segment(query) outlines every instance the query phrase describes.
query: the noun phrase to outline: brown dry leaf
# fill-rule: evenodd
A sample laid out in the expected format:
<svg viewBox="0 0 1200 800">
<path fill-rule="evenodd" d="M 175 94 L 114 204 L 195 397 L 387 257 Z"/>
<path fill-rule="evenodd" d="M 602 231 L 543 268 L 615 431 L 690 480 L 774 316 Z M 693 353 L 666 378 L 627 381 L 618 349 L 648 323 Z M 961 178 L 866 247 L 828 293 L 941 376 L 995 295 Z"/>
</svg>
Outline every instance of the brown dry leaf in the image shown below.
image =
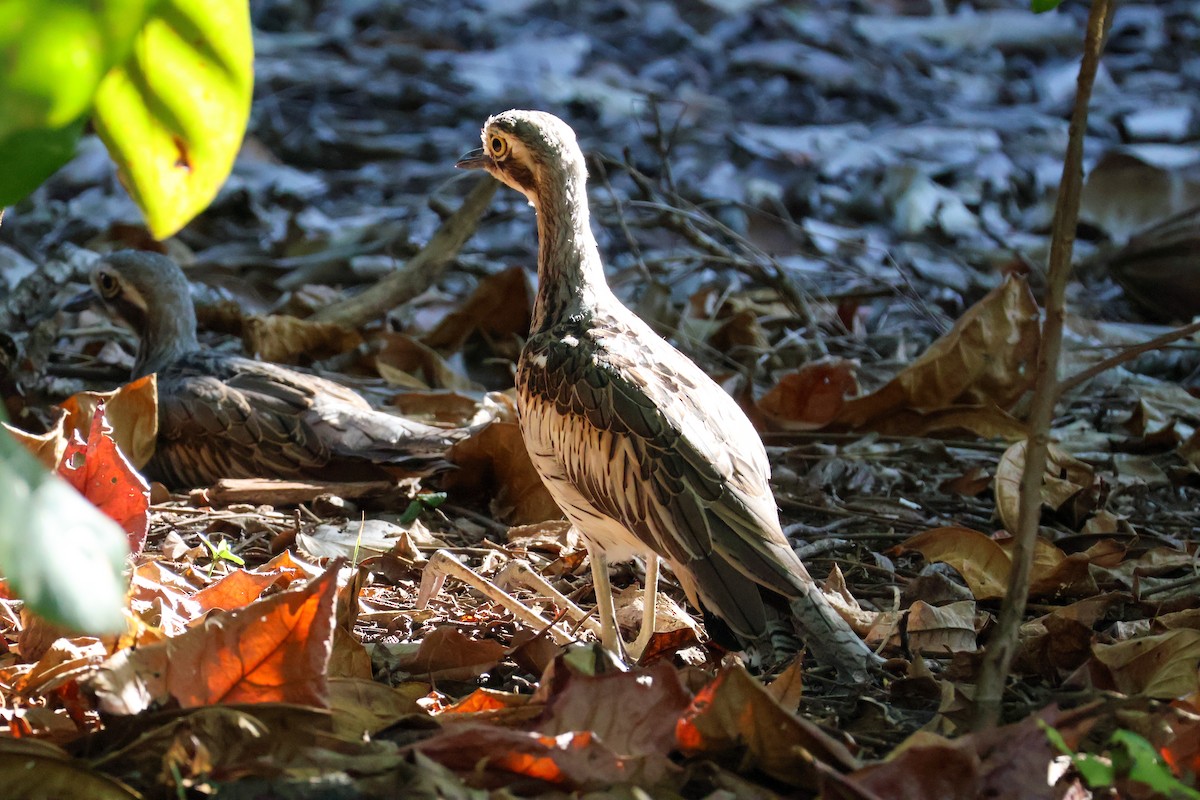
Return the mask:
<svg viewBox="0 0 1200 800">
<path fill-rule="evenodd" d="M 68 797 L 79 797 L 91 800 L 135 800 L 142 796 L 115 778 L 109 777 L 91 767 L 84 761 L 74 759 L 58 746 L 43 741 L 7 738 L 0 739 L 0 779 L 5 797 L 26 800 L 56 800 Z"/>
<path fill-rule="evenodd" d="M 1146 226 L 1200 203 L 1200 176 L 1195 168 L 1169 167 L 1153 163 L 1126 149 L 1114 149 L 1103 154 L 1089 172 L 1081 195 L 1080 218 L 1104 230 L 1116 241 L 1122 241 Z M 1159 291 L 1156 296 L 1156 305 L 1165 301 L 1170 292 Z"/>
<path fill-rule="evenodd" d="M 1095 645 L 1093 650 L 1096 661 L 1106 669 L 1117 690 L 1127 695 L 1137 695 L 1167 700 L 1193 694 L 1199 691 L 1197 667 L 1200 662 L 1200 631 L 1185 628 L 1137 638 L 1111 645 Z"/>
<path fill-rule="evenodd" d="M 857 392 L 855 373 L 857 362 L 835 358 L 826 358 L 805 365 L 796 371 L 784 374 L 773 388 L 757 402 L 758 409 L 772 425 L 784 430 L 814 430 L 823 427 L 836 417 L 844 402 L 844 398 Z"/>
<path fill-rule="evenodd" d="M 902 743 L 886 762 L 869 765 L 849 776 L 849 781 L 869 792 L 873 800 L 927 800 L 931 798 L 988 798 L 992 800 L 1061 800 L 1061 791 L 1047 781 L 1048 767 L 1058 754 L 1038 725 L 1039 719 L 1056 728 L 1070 747 L 1076 748 L 1094 723 L 1088 710 L 1061 712 L 1051 707 L 1010 725 L 993 728 L 949 741 L 930 733 L 918 732 Z"/>
<path fill-rule="evenodd" d="M 802 656 L 797 656 L 791 662 L 766 688 L 768 692 L 781 708 L 791 713 L 797 713 L 803 694 L 803 681 Z"/>
<path fill-rule="evenodd" d="M 1091 496 L 1094 472 L 1090 465 L 1075 458 L 1062 449 L 1054 445 L 1049 445 L 1048 449 L 1044 484 L 1042 490 L 1042 505 L 1056 512 L 1074 498 L 1081 495 Z M 1009 447 L 998 462 L 995 479 L 995 494 L 997 511 L 1006 529 L 1015 534 L 1018 528 L 1021 478 L 1025 462 L 1026 442 L 1020 441 Z M 1090 506 L 1094 508 L 1095 500 L 1091 497 Z"/>
<path fill-rule="evenodd" d="M 69 680 L 80 677 L 88 673 L 108 657 L 109 649 L 102 641 L 93 637 L 64 638 L 61 631 L 52 626 L 39 632 L 40 627 L 50 625 L 39 618 L 23 614 L 26 624 L 21 637 L 22 656 L 27 661 L 37 661 L 32 667 L 18 678 L 12 688 L 18 694 L 30 697 L 47 693 Z M 43 641 L 36 644 L 26 639 Z"/>
<path fill-rule="evenodd" d="M 581 669 L 568 655 L 560 655 L 543 676 L 534 700 L 543 703 L 543 710 L 535 728 L 540 732 L 554 736 L 567 731 L 590 730 L 602 737 L 611 748 L 626 754 L 651 752 L 664 754 L 675 748 L 675 722 L 691 702 L 691 695 L 684 689 L 676 669 L 669 662 L 661 661 L 650 667 L 591 673 L 592 663 Z"/>
<path fill-rule="evenodd" d="M 900 550 L 918 550 L 930 563 L 943 562 L 955 568 L 962 575 L 977 601 L 1000 598 L 1006 594 L 1011 566 L 1009 556 L 999 544 L 984 534 L 967 528 L 951 526 L 933 529 L 917 534 L 899 545 Z"/>
<path fill-rule="evenodd" d="M 757 680 L 750 676 L 742 666 L 722 670 L 713 681 L 698 693 L 675 729 L 680 749 L 689 754 L 716 754 L 746 750 L 749 762 L 770 776 L 789 785 L 813 791 L 817 789 L 822 771 L 844 772 L 857 768 L 857 761 L 842 744 L 823 732 L 814 724 L 783 709 Z"/>
<path fill-rule="evenodd" d="M 415 652 L 402 656 L 398 664 L 399 668 L 411 674 L 426 677 L 431 681 L 444 680 L 470 680 L 495 667 L 497 663 L 505 657 L 505 647 L 495 640 L 473 640 L 451 627 L 439 627 L 430 633 Z"/>
<path fill-rule="evenodd" d="M 529 330 L 532 311 L 533 293 L 527 273 L 523 267 L 513 267 L 501 272 L 484 277 L 459 309 L 446 315 L 436 328 L 421 338 L 425 345 L 443 352 L 457 352 L 472 334 L 478 331 L 492 337 L 526 336 Z"/>
<path fill-rule="evenodd" d="M 1058 609 L 1039 620 L 1025 624 L 1022 628 L 1019 649 L 1014 660 L 1014 672 L 1027 675 L 1038 675 L 1055 685 L 1088 660 L 1091 655 L 1093 632 L 1091 625 L 1064 613 L 1065 609 Z"/>
<path fill-rule="evenodd" d="M 416 701 L 428 694 L 429 684 L 410 682 L 394 687 L 370 679 L 352 678 L 331 678 L 329 682 L 330 707 L 334 734 L 346 742 L 359 743 L 409 714 L 425 714 Z"/>
<path fill-rule="evenodd" d="M 68 414 L 64 424 L 65 435 L 69 437 L 74 431 L 86 438 L 97 407 L 103 404 L 108 423 L 112 428 L 112 436 L 120 449 L 136 469 L 144 467 L 155 451 L 158 429 L 157 380 L 155 373 L 121 386 L 111 393 L 79 392 L 59 405 Z"/>
<path fill-rule="evenodd" d="M 490 509 L 497 519 L 516 525 L 529 524 L 561 518 L 562 514 L 532 464 L 517 424 L 512 422 L 493 422 L 467 439 L 454 444 L 447 453 L 447 459 L 460 468 L 443 477 L 443 486 L 447 491 L 491 498 Z"/>
<path fill-rule="evenodd" d="M 285 364 L 297 364 L 301 355 L 309 362 L 334 356 L 353 350 L 364 342 L 358 332 L 335 323 L 317 322 L 284 315 L 254 315 L 246 319 L 242 331 L 243 345 L 247 353 L 266 361 Z"/>
<path fill-rule="evenodd" d="M 410 336 L 398 333 L 387 333 L 380 335 L 384 345 L 375 358 L 375 366 L 381 377 L 389 383 L 410 389 L 445 389 L 461 391 L 478 391 L 482 388 L 465 376 L 461 375 L 451 368 L 437 351 Z"/>
<path fill-rule="evenodd" d="M 957 652 L 975 652 L 977 648 L 975 624 L 975 602 L 966 600 L 935 607 L 918 600 L 910 606 L 907 626 L 910 648 L 927 655 L 942 656 Z"/>
<path fill-rule="evenodd" d="M 47 469 L 52 471 L 56 469 L 61 460 L 67 445 L 67 437 L 64 427 L 67 412 L 61 412 L 58 416 L 53 427 L 45 433 L 37 435 L 28 433 L 10 425 L 6 422 L 0 421 L 0 429 L 6 430 L 11 436 L 29 452 Z"/>
<path fill-rule="evenodd" d="M 428 420 L 435 423 L 459 426 L 466 426 L 475 416 L 481 407 L 480 402 L 468 395 L 447 390 L 402 391 L 392 398 L 391 403 L 405 417 Z"/>
<path fill-rule="evenodd" d="M 834 422 L 852 427 L 862 427 L 892 415 L 900 409 L 927 413 L 965 404 L 1009 408 L 1028 388 L 1039 341 L 1039 316 L 1037 304 L 1024 280 L 1012 276 L 966 311 L 949 332 L 930 346 L 926 352 L 882 388 L 867 396 L 847 401 Z"/>
<path fill-rule="evenodd" d="M 105 710 L 118 714 L 138 713 L 154 703 L 172 699 L 185 708 L 216 704 L 285 702 L 322 708 L 328 705 L 327 666 L 332 646 L 335 611 L 336 576 L 342 562 L 334 561 L 324 574 L 300 588 L 281 592 L 236 611 L 212 613 L 199 625 L 181 635 L 147 647 L 116 653 L 89 681 Z"/>
<path fill-rule="evenodd" d="M 209 783 L 215 775 L 277 779 L 283 767 L 312 761 L 312 750 L 319 749 L 326 758 L 322 764 L 332 771 L 333 749 L 343 743 L 330 735 L 331 717 L 329 712 L 300 706 L 266 703 L 239 707 L 217 706 L 160 712 L 129 728 L 132 738 L 119 749 L 105 753 L 106 763 L 120 765 L 123 774 L 150 776 L 169 786 Z"/>
<path fill-rule="evenodd" d="M 872 430 L 885 435 L 926 437 L 938 435 L 947 435 L 964 431 L 984 439 L 1016 440 L 1025 438 L 1028 434 L 1027 426 L 1003 410 L 993 405 L 955 405 L 948 408 L 925 412 L 908 409 L 899 409 L 870 421 L 869 425 Z"/>
</svg>

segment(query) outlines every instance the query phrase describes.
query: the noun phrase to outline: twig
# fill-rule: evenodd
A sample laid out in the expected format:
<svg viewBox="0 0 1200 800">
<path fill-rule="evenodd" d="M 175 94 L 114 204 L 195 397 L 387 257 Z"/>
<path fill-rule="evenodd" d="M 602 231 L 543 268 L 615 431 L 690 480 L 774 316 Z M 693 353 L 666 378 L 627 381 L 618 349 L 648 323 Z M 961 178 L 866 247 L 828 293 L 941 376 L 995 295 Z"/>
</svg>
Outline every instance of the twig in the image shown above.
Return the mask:
<svg viewBox="0 0 1200 800">
<path fill-rule="evenodd" d="M 1129 361 L 1147 352 L 1162 348 L 1174 341 L 1190 336 L 1200 331 L 1200 320 L 1141 343 L 1124 348 L 1115 354 L 1085 369 L 1061 382 L 1058 392 L 1059 397 L 1106 371 Z"/>
<path fill-rule="evenodd" d="M 1030 415 L 1024 467 L 1020 487 L 1019 521 L 1008 588 L 993 636 L 989 640 L 978 680 L 973 723 L 975 730 L 994 726 L 1000 718 L 1001 701 L 1027 603 L 1041 507 L 1041 492 L 1049 442 L 1049 431 L 1059 394 L 1057 372 L 1063 335 L 1065 289 L 1070 272 L 1082 181 L 1083 148 L 1089 101 L 1105 38 L 1111 23 L 1111 0 L 1093 0 L 1088 18 L 1085 39 L 1053 227 L 1046 289 L 1045 316 Z"/>
<path fill-rule="evenodd" d="M 395 307 L 417 296 L 438 280 L 447 265 L 475 230 L 499 183 L 489 176 L 483 176 L 473 188 L 457 211 L 447 220 L 424 248 L 410 259 L 402 268 L 382 278 L 376 284 L 360 294 L 320 310 L 312 317 L 314 321 L 335 323 L 354 328 L 373 320 Z"/>
</svg>

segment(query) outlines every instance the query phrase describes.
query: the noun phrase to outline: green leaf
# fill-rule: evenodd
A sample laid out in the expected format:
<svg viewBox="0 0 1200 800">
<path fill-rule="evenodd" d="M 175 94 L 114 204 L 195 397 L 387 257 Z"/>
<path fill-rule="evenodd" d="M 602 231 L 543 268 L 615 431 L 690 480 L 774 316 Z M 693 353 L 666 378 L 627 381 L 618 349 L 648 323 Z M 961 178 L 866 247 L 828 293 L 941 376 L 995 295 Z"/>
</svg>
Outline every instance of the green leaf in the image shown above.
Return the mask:
<svg viewBox="0 0 1200 800">
<path fill-rule="evenodd" d="M 1062 0 L 1030 0 L 1031 10 L 1038 14 L 1050 11 L 1055 9 L 1061 4 Z"/>
<path fill-rule="evenodd" d="M 125 583 L 123 572 L 129 549 L 124 531 L 63 480 L 49 473 L 6 432 L 0 429 L 0 537 L 0 570 L 29 609 L 57 624 L 88 633 L 116 633 L 124 630 Z"/>
<path fill-rule="evenodd" d="M 0 207 L 14 204 L 29 194 L 54 172 L 73 157 L 76 143 L 85 124 L 82 119 L 60 128 L 34 128 L 11 132 L 7 137 L 0 137 L 0 153 L 4 154 L 5 168 L 0 171 Z"/>
<path fill-rule="evenodd" d="M 173 234 L 208 205 L 230 172 L 248 121 L 253 85 L 253 52 L 247 0 L 162 0 L 139 32 L 129 59 L 106 75 L 96 96 L 94 124 L 119 169 L 123 183 L 144 214 L 152 234 L 161 239 Z"/>
<path fill-rule="evenodd" d="M 26 195 L 59 166 L 69 160 L 99 84 L 111 67 L 127 57 L 134 37 L 155 0 L 0 0 L 0 127 L 0 150 L 4 155 L 5 169 L 0 170 L 0 206 L 12 204 Z"/>
</svg>

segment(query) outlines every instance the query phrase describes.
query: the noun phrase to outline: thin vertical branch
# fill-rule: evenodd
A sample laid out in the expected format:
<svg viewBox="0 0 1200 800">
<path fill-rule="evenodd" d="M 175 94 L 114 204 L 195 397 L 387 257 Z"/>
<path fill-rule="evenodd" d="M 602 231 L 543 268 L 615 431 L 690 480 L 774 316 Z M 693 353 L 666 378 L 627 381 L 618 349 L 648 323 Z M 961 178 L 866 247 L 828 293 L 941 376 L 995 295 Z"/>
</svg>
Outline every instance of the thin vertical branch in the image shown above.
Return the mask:
<svg viewBox="0 0 1200 800">
<path fill-rule="evenodd" d="M 1041 509 L 1041 496 L 1051 424 L 1059 394 L 1057 371 L 1062 343 L 1065 289 L 1070 273 L 1082 182 L 1083 145 L 1087 124 L 1088 106 L 1104 40 L 1111 22 L 1112 0 L 1093 0 L 1090 10 L 1062 174 L 1052 230 L 1045 301 L 1045 318 L 1029 421 L 1029 432 L 1020 489 L 1019 521 L 1007 594 L 1002 606 L 996 630 L 989 641 L 977 685 L 974 726 L 978 729 L 995 725 L 1000 717 L 1001 701 L 1027 603 L 1033 559 Z"/>
</svg>

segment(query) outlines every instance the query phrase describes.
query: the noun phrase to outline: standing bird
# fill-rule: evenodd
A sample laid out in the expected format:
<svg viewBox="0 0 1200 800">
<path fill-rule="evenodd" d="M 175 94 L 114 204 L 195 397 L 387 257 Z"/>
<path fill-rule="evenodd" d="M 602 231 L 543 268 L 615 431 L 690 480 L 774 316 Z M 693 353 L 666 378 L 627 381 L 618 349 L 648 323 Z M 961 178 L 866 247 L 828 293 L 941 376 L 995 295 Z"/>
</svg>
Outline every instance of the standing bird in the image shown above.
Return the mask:
<svg viewBox="0 0 1200 800">
<path fill-rule="evenodd" d="M 658 556 L 667 560 L 693 605 L 714 613 L 741 637 L 756 638 L 765 631 L 766 616 L 760 586 L 788 599 L 811 651 L 846 675 L 863 676 L 877 659 L 827 602 L 783 534 L 769 480 L 770 467 L 762 440 L 735 401 L 697 366 L 624 306 L 608 287 L 589 221 L 586 163 L 570 126 L 545 112 L 514 110 L 490 117 L 482 131 L 483 148 L 460 159 L 459 168 L 481 168 L 527 197 L 536 210 L 539 245 L 538 286 L 530 334 L 519 358 L 516 379 L 520 429 L 534 465 L 562 511 L 583 536 L 589 550 L 605 647 L 616 651 L 621 647 L 606 564 L 640 555 L 646 558 L 647 585 L 642 630 L 629 650 L 636 658 L 653 632 Z"/>
<path fill-rule="evenodd" d="M 185 275 L 172 260 L 154 252 L 122 251 L 101 258 L 90 273 L 91 290 L 69 302 L 68 309 L 77 310 L 96 298 L 133 328 L 140 338 L 132 379 L 157 372 L 159 429 L 155 453 L 143 472 L 173 488 L 195 488 L 226 478 L 335 477 L 339 480 L 383 479 L 397 472 L 422 473 L 446 464 L 441 457 L 459 433 L 422 424 L 373 409 L 365 399 L 346 386 L 282 366 L 201 348 L 196 335 L 196 317 Z"/>
</svg>

